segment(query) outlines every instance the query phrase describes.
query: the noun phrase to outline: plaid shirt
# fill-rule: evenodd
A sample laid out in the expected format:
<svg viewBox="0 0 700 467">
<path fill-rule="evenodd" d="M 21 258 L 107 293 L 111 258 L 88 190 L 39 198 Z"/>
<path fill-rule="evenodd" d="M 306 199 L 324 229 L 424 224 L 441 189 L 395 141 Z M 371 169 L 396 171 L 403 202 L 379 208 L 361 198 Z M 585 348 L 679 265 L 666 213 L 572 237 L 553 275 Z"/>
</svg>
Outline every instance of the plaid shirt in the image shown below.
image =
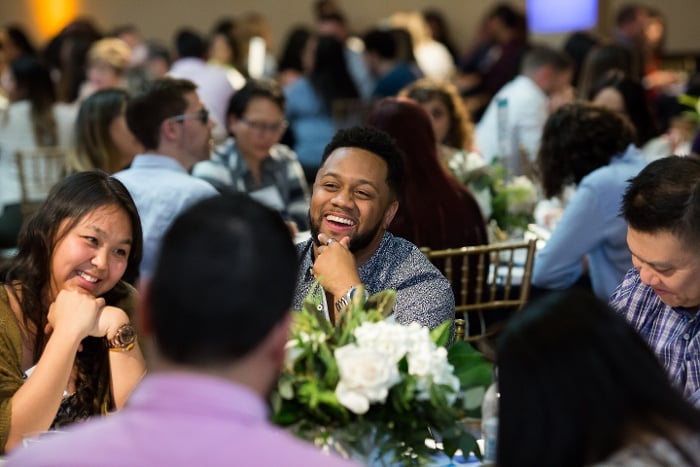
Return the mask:
<svg viewBox="0 0 700 467">
<path fill-rule="evenodd" d="M 268 206 L 279 211 L 296 222 L 300 230 L 307 230 L 310 191 L 300 165 L 295 154 L 287 145 L 277 144 L 271 148 L 269 156 L 262 161 L 259 183 L 255 181 L 245 161 L 238 151 L 234 137 L 230 137 L 223 143 L 215 148 L 210 160 L 200 162 L 194 166 L 191 174 L 207 181 L 221 192 L 232 190 L 238 192 L 253 193 L 258 190 L 274 187 L 278 190 L 283 206 Z"/>
<path fill-rule="evenodd" d="M 649 345 L 659 359 L 666 371 L 673 385 L 680 389 L 688 400 L 696 406 L 700 406 L 700 319 L 698 311 L 665 305 L 651 288 L 641 282 L 637 269 L 631 269 L 611 296 L 610 305 L 624 317 L 633 326 Z"/>
</svg>

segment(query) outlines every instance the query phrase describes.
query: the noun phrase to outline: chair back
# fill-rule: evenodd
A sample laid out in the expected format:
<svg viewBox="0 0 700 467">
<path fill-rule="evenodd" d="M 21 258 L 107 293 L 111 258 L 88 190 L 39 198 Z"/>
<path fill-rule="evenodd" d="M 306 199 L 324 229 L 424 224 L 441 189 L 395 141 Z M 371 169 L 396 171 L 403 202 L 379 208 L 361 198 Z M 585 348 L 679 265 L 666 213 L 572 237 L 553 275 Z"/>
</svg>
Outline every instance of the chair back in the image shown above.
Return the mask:
<svg viewBox="0 0 700 467">
<path fill-rule="evenodd" d="M 48 146 L 16 151 L 16 159 L 21 189 L 21 208 L 23 217 L 27 217 L 46 199 L 51 188 L 65 176 L 65 165 L 68 149 L 61 147 Z"/>
<path fill-rule="evenodd" d="M 528 241 L 501 243 L 440 250 L 421 249 L 426 255 L 443 273 L 455 290 L 459 291 L 455 298 L 457 316 L 466 316 L 466 313 L 478 313 L 481 329 L 479 335 L 456 336 L 468 341 L 473 341 L 495 334 L 496 330 L 486 329 L 484 313 L 490 310 L 519 309 L 526 303 L 529 295 L 536 243 L 534 239 Z M 465 321 L 459 318 L 456 323 L 457 332 L 465 333 Z M 459 287 L 454 286 L 454 280 L 459 280 Z"/>
</svg>

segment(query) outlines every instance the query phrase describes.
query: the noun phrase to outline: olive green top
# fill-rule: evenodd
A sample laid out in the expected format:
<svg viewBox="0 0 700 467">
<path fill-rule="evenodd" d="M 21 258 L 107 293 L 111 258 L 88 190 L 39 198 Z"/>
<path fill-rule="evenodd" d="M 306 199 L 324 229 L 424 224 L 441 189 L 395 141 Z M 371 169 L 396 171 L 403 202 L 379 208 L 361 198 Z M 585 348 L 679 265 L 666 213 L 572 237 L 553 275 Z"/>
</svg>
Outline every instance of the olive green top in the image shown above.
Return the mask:
<svg viewBox="0 0 700 467">
<path fill-rule="evenodd" d="M 0 454 L 4 453 L 4 448 L 8 439 L 11 417 L 11 399 L 14 394 L 24 382 L 25 376 L 21 367 L 22 355 L 22 343 L 19 325 L 10 305 L 10 301 L 6 290 L 0 282 Z M 114 305 L 123 309 L 129 316 L 133 316 L 136 291 L 130 285 L 128 296 Z M 110 379 L 108 353 L 105 349 L 103 363 L 98 385 L 109 389 Z M 111 395 L 109 390 L 98 391 L 104 400 L 95 401 L 97 407 L 102 407 L 103 414 L 111 405 Z"/>
</svg>

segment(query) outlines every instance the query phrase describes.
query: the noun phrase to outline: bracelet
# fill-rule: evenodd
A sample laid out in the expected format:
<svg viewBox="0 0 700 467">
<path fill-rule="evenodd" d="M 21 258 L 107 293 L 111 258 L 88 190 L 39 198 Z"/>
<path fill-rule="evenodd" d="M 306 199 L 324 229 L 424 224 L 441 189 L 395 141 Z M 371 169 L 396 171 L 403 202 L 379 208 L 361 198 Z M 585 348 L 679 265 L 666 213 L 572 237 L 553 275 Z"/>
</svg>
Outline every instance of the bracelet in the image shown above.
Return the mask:
<svg viewBox="0 0 700 467">
<path fill-rule="evenodd" d="M 350 288 L 346 294 L 338 299 L 335 303 L 335 307 L 337 312 L 342 312 L 349 305 L 353 298 L 359 286 L 355 285 Z M 369 295 L 365 289 L 364 293 L 365 299 Z"/>
</svg>

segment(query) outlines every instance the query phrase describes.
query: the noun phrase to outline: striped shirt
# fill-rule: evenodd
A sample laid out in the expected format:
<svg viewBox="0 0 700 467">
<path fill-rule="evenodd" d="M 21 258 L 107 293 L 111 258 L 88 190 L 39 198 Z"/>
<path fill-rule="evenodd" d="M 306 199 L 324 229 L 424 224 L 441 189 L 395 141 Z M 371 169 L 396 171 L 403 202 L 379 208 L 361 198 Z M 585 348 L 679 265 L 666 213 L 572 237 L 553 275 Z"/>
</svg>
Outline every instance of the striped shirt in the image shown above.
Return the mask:
<svg viewBox="0 0 700 467">
<path fill-rule="evenodd" d="M 700 406 L 700 320 L 698 311 L 679 307 L 671 307 L 663 303 L 653 289 L 641 282 L 637 269 L 631 269 L 611 296 L 610 305 L 628 321 L 646 341 L 657 356 L 672 382 L 693 405 Z"/>
</svg>

